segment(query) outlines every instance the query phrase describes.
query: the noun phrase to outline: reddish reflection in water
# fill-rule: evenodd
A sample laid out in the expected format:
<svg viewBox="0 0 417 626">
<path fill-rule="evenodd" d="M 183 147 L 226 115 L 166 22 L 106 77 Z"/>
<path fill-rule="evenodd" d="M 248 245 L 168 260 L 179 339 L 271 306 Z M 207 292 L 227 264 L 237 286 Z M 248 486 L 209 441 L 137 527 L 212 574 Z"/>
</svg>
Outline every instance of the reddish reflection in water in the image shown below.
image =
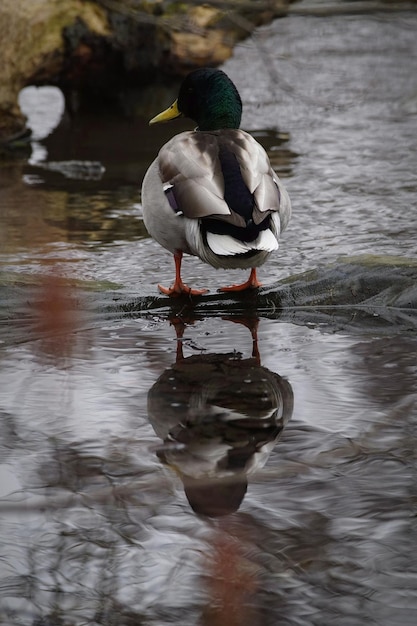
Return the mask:
<svg viewBox="0 0 417 626">
<path fill-rule="evenodd" d="M 77 302 L 70 279 L 60 276 L 53 264 L 50 270 L 40 277 L 40 284 L 37 291 L 37 298 L 33 303 L 33 312 L 38 326 L 36 330 L 41 338 L 38 344 L 40 352 L 57 360 L 71 357 L 76 337 L 75 332 L 80 322 L 80 293 L 77 294 L 78 302 Z"/>
<path fill-rule="evenodd" d="M 238 524 L 223 519 L 221 524 L 214 530 L 211 539 L 211 551 L 207 553 L 203 567 L 205 571 L 204 582 L 206 591 L 208 595 L 208 601 L 202 612 L 201 626 L 242 626 L 258 624 L 257 613 L 254 600 L 260 581 L 258 577 L 259 567 L 252 561 L 250 547 L 246 543 Z"/>
</svg>

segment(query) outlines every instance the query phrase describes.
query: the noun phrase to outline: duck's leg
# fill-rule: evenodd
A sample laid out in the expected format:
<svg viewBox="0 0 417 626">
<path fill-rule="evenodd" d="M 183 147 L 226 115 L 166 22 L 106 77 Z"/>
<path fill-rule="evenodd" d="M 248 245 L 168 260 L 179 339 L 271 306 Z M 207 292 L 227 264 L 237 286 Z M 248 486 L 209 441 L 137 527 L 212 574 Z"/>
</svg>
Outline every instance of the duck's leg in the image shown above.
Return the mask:
<svg viewBox="0 0 417 626">
<path fill-rule="evenodd" d="M 184 359 L 183 350 L 183 341 L 182 343 L 183 336 L 186 326 L 182 319 L 179 317 L 173 317 L 170 321 L 171 325 L 173 325 L 175 329 L 176 335 L 177 344 L 176 353 L 176 363 L 178 363 Z"/>
<path fill-rule="evenodd" d="M 181 250 L 176 250 L 174 254 L 175 268 L 175 279 L 174 283 L 171 287 L 167 288 L 159 284 L 158 285 L 159 290 L 164 294 L 170 296 L 177 296 L 182 294 L 193 295 L 201 295 L 207 292 L 209 289 L 196 290 L 198 289 L 192 289 L 182 281 L 181 274 L 181 266 L 182 258 L 183 254 Z"/>
<path fill-rule="evenodd" d="M 242 291 L 248 289 L 254 288 L 258 288 L 263 284 L 258 281 L 256 272 L 256 268 L 252 268 L 248 280 L 244 283 L 240 284 L 236 284 L 220 288 L 219 291 L 224 292 Z"/>
<path fill-rule="evenodd" d="M 241 324 L 250 330 L 252 339 L 252 357 L 256 360 L 257 364 L 261 365 L 261 360 L 260 353 L 258 345 L 258 333 L 259 319 L 256 317 L 252 318 L 248 317 L 234 317 L 226 316 L 221 319 Z"/>
</svg>

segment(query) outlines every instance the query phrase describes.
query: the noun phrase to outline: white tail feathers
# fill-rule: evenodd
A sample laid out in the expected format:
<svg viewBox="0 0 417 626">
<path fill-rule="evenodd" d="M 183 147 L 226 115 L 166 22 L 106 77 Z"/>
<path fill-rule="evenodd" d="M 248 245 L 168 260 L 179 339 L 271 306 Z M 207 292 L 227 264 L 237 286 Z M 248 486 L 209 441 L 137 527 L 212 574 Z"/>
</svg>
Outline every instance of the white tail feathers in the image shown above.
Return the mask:
<svg viewBox="0 0 417 626">
<path fill-rule="evenodd" d="M 278 249 L 278 240 L 269 228 L 260 232 L 258 236 L 254 241 L 248 242 L 241 241 L 228 235 L 215 234 L 207 231 L 207 243 L 214 254 L 224 256 L 233 256 L 246 253 L 255 250 L 270 252 Z"/>
<path fill-rule="evenodd" d="M 279 246 L 277 239 L 270 229 L 265 230 L 261 231 L 257 239 L 253 243 L 256 249 L 271 252 L 277 250 Z"/>
</svg>

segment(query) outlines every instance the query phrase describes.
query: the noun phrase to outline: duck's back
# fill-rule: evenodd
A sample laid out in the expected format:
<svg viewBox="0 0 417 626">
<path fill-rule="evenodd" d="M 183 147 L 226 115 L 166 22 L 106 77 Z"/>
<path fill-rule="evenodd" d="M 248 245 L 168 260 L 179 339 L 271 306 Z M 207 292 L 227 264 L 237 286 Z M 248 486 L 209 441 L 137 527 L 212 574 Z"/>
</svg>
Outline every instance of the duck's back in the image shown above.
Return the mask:
<svg viewBox="0 0 417 626">
<path fill-rule="evenodd" d="M 175 190 L 175 199 L 185 216 L 191 218 L 200 218 L 212 215 L 231 215 L 230 203 L 235 195 L 242 196 L 242 182 L 252 198 L 260 215 L 255 215 L 255 222 L 263 219 L 262 212 L 269 211 L 289 212 L 289 200 L 283 204 L 278 183 L 278 178 L 272 169 L 267 154 L 260 144 L 249 133 L 236 129 L 225 129 L 220 131 L 205 132 L 195 131 L 180 133 L 163 146 L 158 157 L 159 170 L 163 185 L 172 184 Z M 289 215 L 283 221 L 282 231 L 288 221 Z M 240 169 L 241 178 L 235 175 Z"/>
</svg>

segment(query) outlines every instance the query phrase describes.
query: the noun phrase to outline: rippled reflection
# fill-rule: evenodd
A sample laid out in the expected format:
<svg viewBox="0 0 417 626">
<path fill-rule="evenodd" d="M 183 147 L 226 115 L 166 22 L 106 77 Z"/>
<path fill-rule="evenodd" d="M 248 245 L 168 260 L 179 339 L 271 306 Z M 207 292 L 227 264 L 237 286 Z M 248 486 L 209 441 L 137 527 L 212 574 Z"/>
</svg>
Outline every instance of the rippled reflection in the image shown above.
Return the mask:
<svg viewBox="0 0 417 626">
<path fill-rule="evenodd" d="M 175 470 L 182 480 L 187 498 L 194 511 L 202 515 L 215 517 L 230 514 L 238 509 L 246 493 L 248 476 L 265 464 L 272 449 L 286 423 L 291 417 L 293 406 L 293 394 L 289 382 L 261 365 L 257 341 L 257 319 L 248 322 L 253 338 L 253 352 L 251 358 L 243 358 L 240 352 L 201 354 L 184 358 L 182 348 L 183 322 L 178 318 L 173 321 L 177 334 L 177 356 L 175 364 L 164 372 L 150 390 L 148 396 L 148 407 L 149 417 L 155 431 L 165 444 L 156 452 L 161 461 Z"/>
</svg>

